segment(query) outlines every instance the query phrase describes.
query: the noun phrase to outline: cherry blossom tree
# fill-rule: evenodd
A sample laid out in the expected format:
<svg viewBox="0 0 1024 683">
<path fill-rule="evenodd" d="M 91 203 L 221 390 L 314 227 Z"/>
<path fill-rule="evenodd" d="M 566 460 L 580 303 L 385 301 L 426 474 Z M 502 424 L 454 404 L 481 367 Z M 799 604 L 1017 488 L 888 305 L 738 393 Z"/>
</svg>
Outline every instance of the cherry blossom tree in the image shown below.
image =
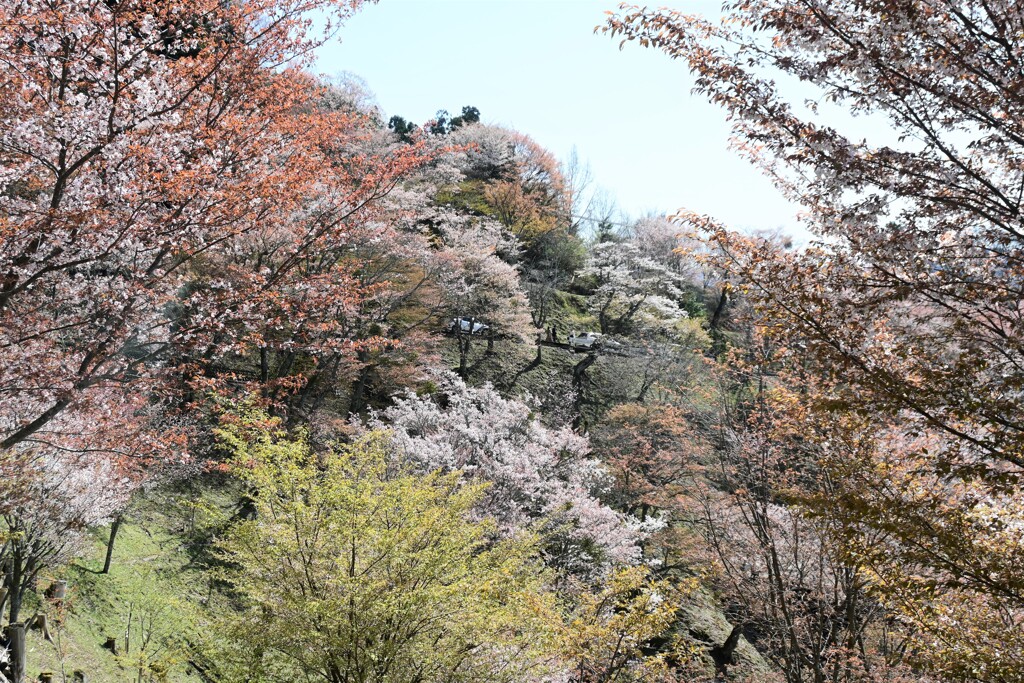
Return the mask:
<svg viewBox="0 0 1024 683">
<path fill-rule="evenodd" d="M 693 256 L 702 249 L 702 243 L 693 236 L 685 233 L 679 225 L 665 216 L 647 216 L 634 222 L 629 229 L 630 241 L 636 244 L 644 255 L 663 264 L 680 277 L 680 285 L 702 283 L 703 276 L 701 262 Z"/>
<path fill-rule="evenodd" d="M 511 131 L 502 127 L 478 123 L 459 127 L 448 136 L 446 141 L 454 146 L 455 150 L 452 154 L 452 163 L 462 170 L 466 178 L 480 180 L 495 180 L 507 175 L 512 167 L 514 154 L 514 148 Z"/>
<path fill-rule="evenodd" d="M 248 357 L 297 349 L 316 365 L 375 343 L 352 335 L 345 322 L 372 288 L 359 281 L 350 246 L 372 235 L 377 202 L 426 157 L 421 144 L 362 153 L 377 135 L 371 114 L 326 106 L 322 84 L 301 70 L 323 37 L 310 33 L 310 13 L 320 11 L 332 24 L 349 16 L 361 3 L 313 0 L 28 2 L 0 6 L 0 344 L 0 469 L 15 476 L 0 481 L 4 533 L 2 550 L 11 621 L 17 619 L 24 592 L 44 567 L 67 558 L 82 530 L 111 518 L 144 475 L 185 455 L 189 423 L 174 413 L 213 386 L 236 383 L 240 367 Z M 279 373 L 306 380 L 309 370 Z"/>
<path fill-rule="evenodd" d="M 595 244 L 592 248 L 588 265 L 578 273 L 582 277 L 592 279 L 596 285 L 588 303 L 598 319 L 602 333 L 625 333 L 633 326 L 653 328 L 663 327 L 688 316 L 686 311 L 680 308 L 678 301 L 684 298 L 684 279 L 664 264 L 643 254 L 639 246 L 631 241 L 609 241 Z"/>
<path fill-rule="evenodd" d="M 71 559 L 79 549 L 85 530 L 109 521 L 127 502 L 137 485 L 137 481 L 118 471 L 110 459 L 92 454 L 51 452 L 32 461 L 29 471 L 20 473 L 27 481 L 27 499 L 16 509 L 7 509 L 0 519 L 0 566 L 3 570 L 3 598 L 0 602 L 0 612 L 6 607 L 9 623 L 18 623 L 25 593 L 44 569 Z"/>
<path fill-rule="evenodd" d="M 820 467 L 815 450 L 802 435 L 806 425 L 792 422 L 770 397 L 741 390 L 721 399 L 729 407 L 718 418 L 715 456 L 703 470 L 704 477 L 692 481 L 683 494 L 692 523 L 703 539 L 703 550 L 689 559 L 713 567 L 708 580 L 717 589 L 730 620 L 746 632 L 760 653 L 791 682 L 814 680 L 870 680 L 909 681 L 930 680 L 913 666 L 912 630 L 893 615 L 870 590 L 865 566 L 849 555 L 830 520 L 817 513 L 812 500 L 836 495 L 837 489 L 827 471 Z M 773 370 L 770 364 L 738 365 L 728 374 L 753 373 L 758 380 L 771 380 Z M 877 544 L 883 541 L 873 533 L 864 540 Z"/>
<path fill-rule="evenodd" d="M 518 270 L 498 255 L 516 250 L 516 241 L 496 224 L 473 217 L 461 216 L 452 211 L 443 211 L 440 216 L 440 230 L 443 247 L 435 256 L 438 265 L 439 283 L 446 309 L 454 317 L 477 321 L 488 326 L 487 335 L 490 346 L 496 336 L 518 339 L 529 339 L 532 328 L 529 303 L 523 291 Z M 458 375 L 466 377 L 468 370 L 468 359 L 476 333 L 456 324 L 453 331 L 458 344 L 459 358 Z"/>
<path fill-rule="evenodd" d="M 681 409 L 673 405 L 628 403 L 616 406 L 607 413 L 591 434 L 592 441 L 599 447 L 615 478 L 614 499 L 619 508 L 644 518 L 653 510 L 670 510 L 680 505 L 679 499 L 698 471 L 701 450 L 695 439 L 697 435 Z"/>
<path fill-rule="evenodd" d="M 3 365 L 0 429 L 3 448 L 72 438 L 60 425 L 97 420 L 125 397 L 151 394 L 165 378 L 211 373 L 208 364 L 220 355 L 260 345 L 266 329 L 287 310 L 293 329 L 327 324 L 359 294 L 346 263 L 325 263 L 352 235 L 356 219 L 416 160 L 416 147 L 375 158 L 333 154 L 366 134 L 354 114 L 315 109 L 320 86 L 298 69 L 318 38 L 307 34 L 307 12 L 320 8 L 343 20 L 359 3 L 257 0 L 225 5 L 216 1 L 156 3 L 140 0 L 126 3 L 21 3 L 0 9 L 3 101 L 0 128 L 3 239 L 0 251 L 0 330 Z M 321 266 L 310 271 L 311 254 L 322 254 Z M 183 357 L 199 359 L 181 373 Z"/>
<path fill-rule="evenodd" d="M 461 471 L 466 478 L 490 483 L 479 511 L 495 518 L 504 534 L 528 527 L 542 519 L 549 534 L 546 546 L 552 563 L 575 571 L 589 572 L 606 563 L 632 563 L 640 558 L 638 543 L 647 528 L 658 525 L 653 519 L 646 527 L 636 519 L 617 513 L 596 498 L 610 483 L 606 470 L 589 455 L 588 441 L 567 428 L 551 429 L 542 426 L 527 404 L 500 396 L 492 387 L 470 388 L 455 376 L 443 375 L 436 395 L 419 397 L 410 392 L 396 397 L 394 405 L 378 414 L 370 426 L 393 430 L 395 447 L 402 458 L 425 471 Z"/>
</svg>

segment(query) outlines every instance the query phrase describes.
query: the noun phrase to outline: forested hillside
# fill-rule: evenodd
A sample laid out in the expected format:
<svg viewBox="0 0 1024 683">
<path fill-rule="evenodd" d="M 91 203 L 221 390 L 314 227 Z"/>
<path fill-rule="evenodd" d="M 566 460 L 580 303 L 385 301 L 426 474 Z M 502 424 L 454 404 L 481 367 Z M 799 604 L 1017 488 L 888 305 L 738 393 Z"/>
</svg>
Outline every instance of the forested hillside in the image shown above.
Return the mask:
<svg viewBox="0 0 1024 683">
<path fill-rule="evenodd" d="M 720 23 L 666 9 L 620 7 L 598 31 L 668 53 L 733 123 L 736 147 L 802 207 L 807 246 L 779 232 L 741 233 L 697 213 L 628 217 L 595 188 L 588 170 L 467 103 L 423 122 L 383 113 L 358 77 L 323 80 L 312 73 L 312 53 L 359 8 L 359 0 L 29 0 L 0 4 L 0 681 L 271 683 L 544 683 L 1024 681 L 1024 325 L 1021 300 L 1024 178 L 1024 11 L 1011 2 L 753 2 L 729 4 Z M 790 102 L 774 77 L 813 84 L 827 105 L 888 120 L 900 142 L 878 147 L 819 121 L 815 102 Z"/>
</svg>

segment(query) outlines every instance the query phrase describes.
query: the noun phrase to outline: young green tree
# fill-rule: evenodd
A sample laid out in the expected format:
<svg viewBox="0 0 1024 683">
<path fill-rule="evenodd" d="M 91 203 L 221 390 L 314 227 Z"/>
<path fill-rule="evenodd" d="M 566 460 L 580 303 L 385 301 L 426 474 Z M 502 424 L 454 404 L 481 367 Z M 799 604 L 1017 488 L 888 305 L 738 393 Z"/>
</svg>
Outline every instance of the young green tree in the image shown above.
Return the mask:
<svg viewBox="0 0 1024 683">
<path fill-rule="evenodd" d="M 121 619 L 116 658 L 119 664 L 132 674 L 134 683 L 165 682 L 170 671 L 184 663 L 187 650 L 187 639 L 192 630 L 194 610 L 188 602 L 168 591 L 154 589 L 154 585 L 162 579 L 150 566 L 142 565 L 116 577 L 118 601 L 116 605 Z"/>
<path fill-rule="evenodd" d="M 303 439 L 289 439 L 261 416 L 220 432 L 236 455 L 236 472 L 248 486 L 256 511 L 255 518 L 235 524 L 220 541 L 220 552 L 230 568 L 224 571 L 241 609 L 228 609 L 210 632 L 219 635 L 204 653 L 208 677 L 218 681 L 326 681 L 330 683 L 468 681 L 520 681 L 542 669 L 542 654 L 554 638 L 555 610 L 537 554 L 536 539 L 528 534 L 496 542 L 493 522 L 472 520 L 470 512 L 483 493 L 483 486 L 462 484 L 460 473 L 417 476 L 395 468 L 387 456 L 387 435 L 378 431 L 336 452 L 318 457 Z"/>
</svg>

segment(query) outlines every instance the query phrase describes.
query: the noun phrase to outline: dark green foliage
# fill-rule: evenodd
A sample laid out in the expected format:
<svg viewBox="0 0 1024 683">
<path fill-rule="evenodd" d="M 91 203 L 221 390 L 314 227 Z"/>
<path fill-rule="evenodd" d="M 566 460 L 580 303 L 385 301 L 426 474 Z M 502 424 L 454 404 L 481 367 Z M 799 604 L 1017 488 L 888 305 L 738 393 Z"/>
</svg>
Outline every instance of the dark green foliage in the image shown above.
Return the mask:
<svg viewBox="0 0 1024 683">
<path fill-rule="evenodd" d="M 451 119 L 449 127 L 449 132 L 461 126 L 479 122 L 480 120 L 480 111 L 475 107 L 466 105 L 462 109 L 462 114 Z"/>
<path fill-rule="evenodd" d="M 598 222 L 594 234 L 595 241 L 599 243 L 614 242 L 621 242 L 622 238 L 614 224 L 607 219 L 603 219 Z"/>
<path fill-rule="evenodd" d="M 447 110 L 443 109 L 438 110 L 434 119 L 425 124 L 425 129 L 430 135 L 443 136 L 462 126 L 480 122 L 480 110 L 472 105 L 462 106 L 462 115 L 452 117 Z M 396 133 L 403 142 L 411 143 L 414 132 L 418 129 L 417 125 L 400 116 L 396 115 L 391 117 L 388 124 L 389 129 Z"/>
<path fill-rule="evenodd" d="M 427 124 L 427 130 L 433 135 L 445 135 L 449 133 L 451 129 L 450 122 L 450 116 L 447 110 L 442 109 L 437 112 L 433 121 Z"/>
<path fill-rule="evenodd" d="M 388 128 L 398 135 L 399 139 L 403 142 L 408 143 L 412 142 L 412 137 L 418 126 L 410 121 L 406 121 L 403 117 L 396 115 L 391 117 L 388 124 Z"/>
</svg>

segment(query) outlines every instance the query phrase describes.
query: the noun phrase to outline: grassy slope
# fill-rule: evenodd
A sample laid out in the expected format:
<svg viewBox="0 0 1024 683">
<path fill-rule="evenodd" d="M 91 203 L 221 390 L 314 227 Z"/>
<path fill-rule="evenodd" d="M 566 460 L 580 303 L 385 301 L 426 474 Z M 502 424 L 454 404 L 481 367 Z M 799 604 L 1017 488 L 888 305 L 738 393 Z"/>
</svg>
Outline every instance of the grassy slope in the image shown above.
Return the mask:
<svg viewBox="0 0 1024 683">
<path fill-rule="evenodd" d="M 523 340 L 496 340 L 493 351 L 488 353 L 486 340 L 481 339 L 474 342 L 469 359 L 469 375 L 472 383 L 489 381 L 502 391 L 517 395 L 527 394 L 542 396 L 555 377 L 566 379 L 571 378 L 571 367 L 583 357 L 553 348 L 542 348 L 540 364 L 536 363 L 536 347 L 531 339 Z M 555 292 L 553 310 L 544 327 L 556 326 L 560 341 L 564 342 L 571 329 L 596 329 L 596 322 L 586 310 L 584 297 L 564 292 Z M 457 350 L 450 344 L 444 350 L 443 357 L 446 364 L 454 370 L 458 365 Z"/>
<path fill-rule="evenodd" d="M 68 580 L 69 590 L 66 615 L 61 624 L 50 628 L 55 642 L 47 642 L 37 630 L 30 631 L 28 659 L 29 680 L 35 680 L 41 670 L 55 672 L 54 681 L 62 681 L 62 669 L 69 679 L 76 668 L 87 673 L 90 683 L 110 683 L 136 680 L 136 673 L 125 660 L 125 636 L 128 614 L 146 613 L 161 632 L 182 638 L 190 636 L 191 614 L 204 600 L 211 580 L 203 570 L 202 556 L 194 551 L 212 515 L 200 511 L 192 524 L 191 510 L 184 501 L 199 500 L 224 514 L 229 514 L 235 500 L 232 489 L 221 483 L 208 480 L 185 487 L 167 487 L 136 498 L 117 536 L 111 574 L 100 575 L 109 528 L 93 531 L 79 560 L 39 582 L 42 588 L 58 577 Z M 156 656 L 167 661 L 166 682 L 195 681 L 182 654 L 164 650 Z M 108 636 L 117 638 L 120 659 L 102 647 Z M 134 631 L 131 655 L 138 654 L 138 631 Z M 30 615 L 38 606 L 38 600 L 27 608 Z M 51 620 L 55 615 L 54 607 L 47 608 Z"/>
</svg>

